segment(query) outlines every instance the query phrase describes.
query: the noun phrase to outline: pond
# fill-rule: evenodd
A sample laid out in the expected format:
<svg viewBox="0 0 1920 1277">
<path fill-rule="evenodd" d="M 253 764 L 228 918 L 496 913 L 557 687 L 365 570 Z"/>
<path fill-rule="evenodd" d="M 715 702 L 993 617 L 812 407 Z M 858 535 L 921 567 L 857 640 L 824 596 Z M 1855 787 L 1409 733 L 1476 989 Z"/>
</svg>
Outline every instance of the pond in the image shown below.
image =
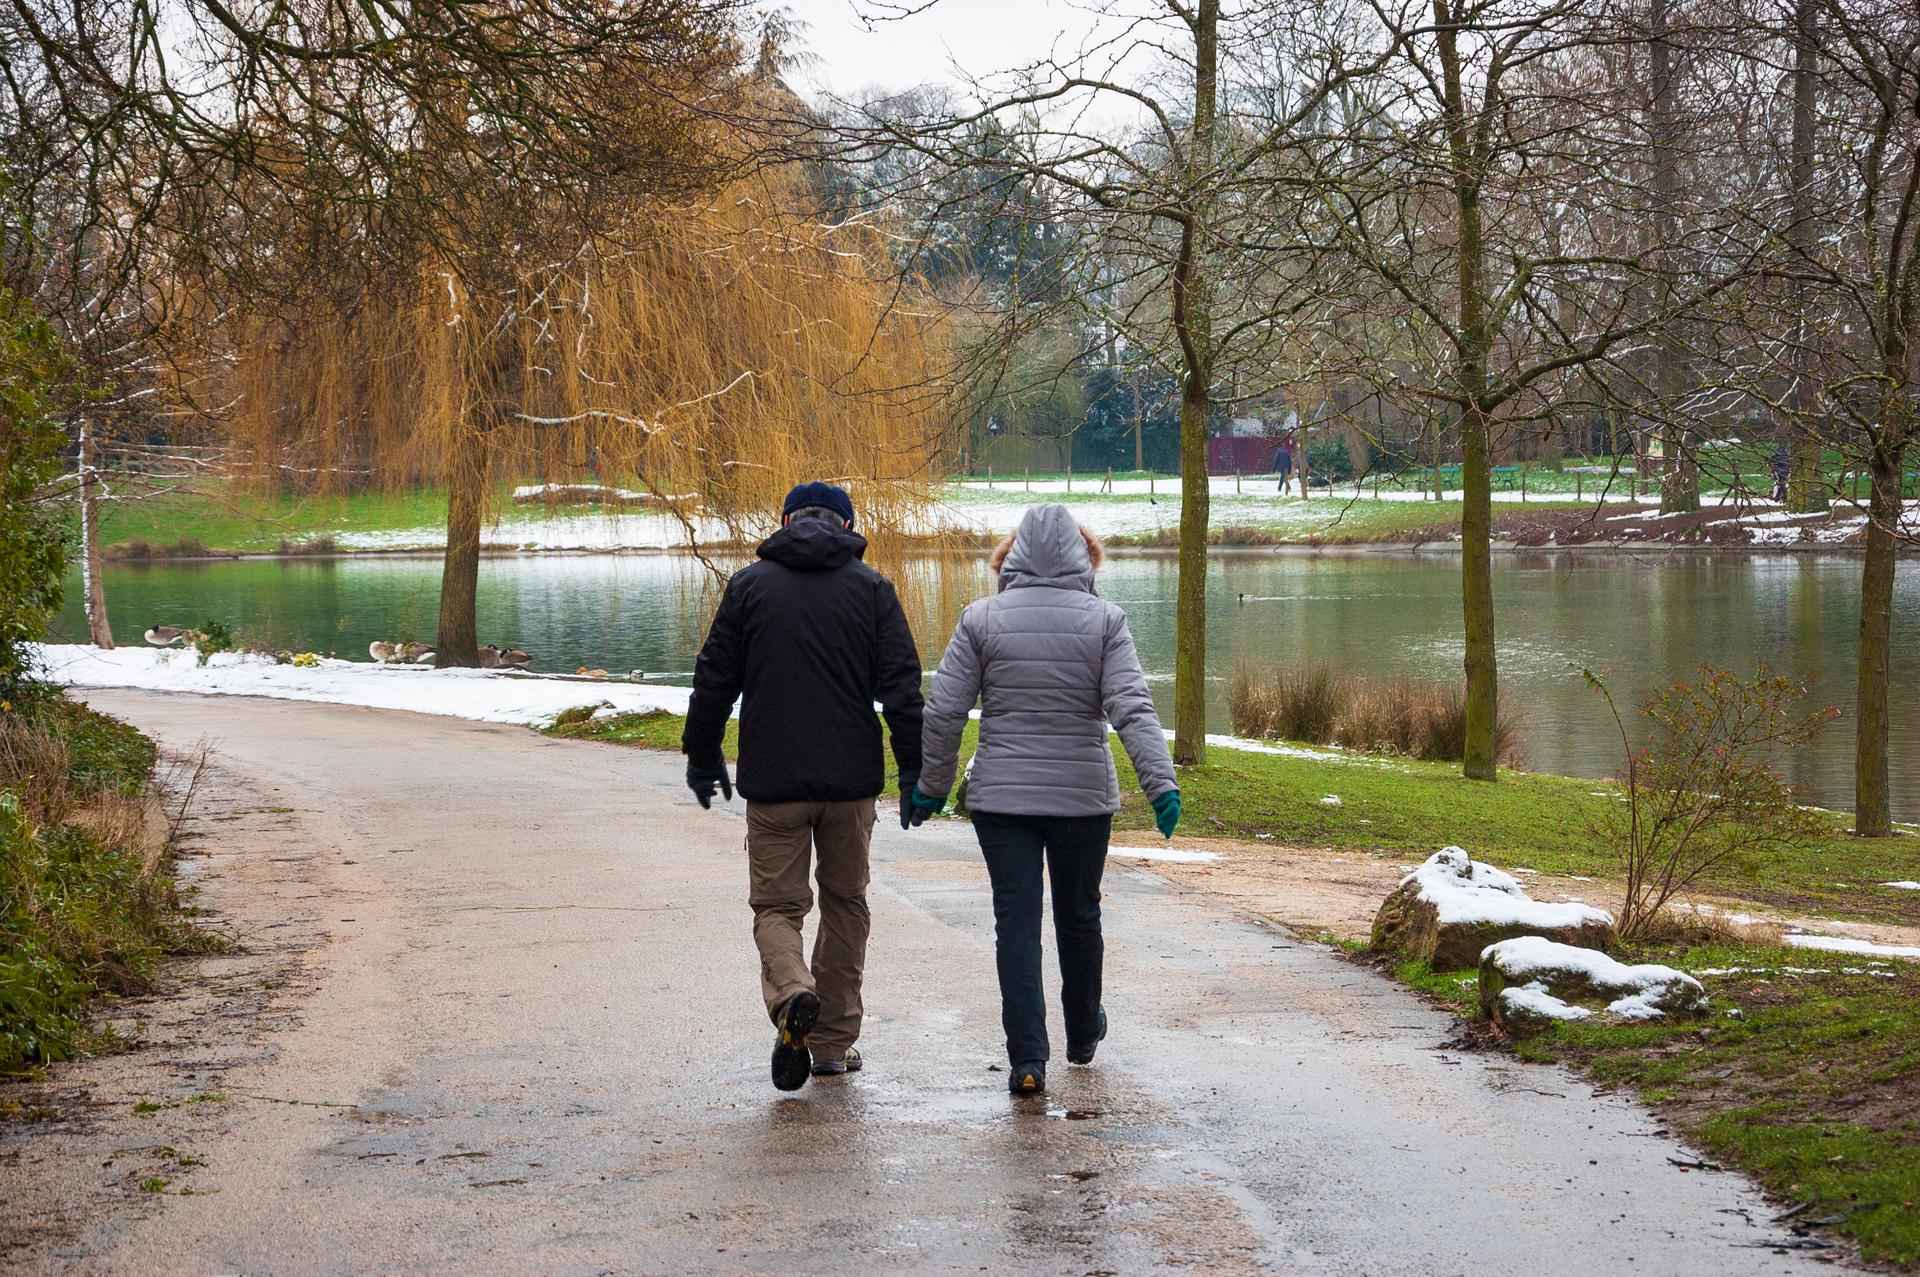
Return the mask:
<svg viewBox="0 0 1920 1277">
<path fill-rule="evenodd" d="M 1521 717 L 1524 763 L 1537 770 L 1601 777 L 1616 769 L 1621 748 L 1602 705 L 1578 675 L 1580 665 L 1607 672 L 1625 705 L 1706 662 L 1748 672 L 1760 661 L 1786 673 L 1817 673 L 1819 702 L 1851 709 L 1860 563 L 1843 556 L 1562 553 L 1506 553 L 1495 558 L 1503 690 Z M 1443 552 L 1221 554 L 1210 566 L 1213 730 L 1230 731 L 1222 702 L 1226 676 L 1242 654 L 1287 663 L 1323 660 L 1354 672 L 1453 678 L 1460 668 L 1458 560 Z M 136 644 L 151 623 L 191 625 L 216 617 L 267 646 L 365 659 L 370 640 L 433 634 L 440 568 L 434 557 L 362 557 L 111 565 L 105 581 L 117 640 Z M 527 648 L 539 670 L 642 670 L 663 682 L 686 683 L 713 596 L 710 574 L 695 560 L 671 555 L 529 556 L 486 559 L 479 588 L 480 640 Z M 1893 787 L 1896 818 L 1920 820 L 1920 643 L 1920 564 L 1901 564 L 1895 608 Z M 1170 714 L 1176 571 L 1171 557 L 1127 557 L 1102 570 L 1101 592 L 1125 606 L 1164 713 Z M 985 588 L 984 567 L 975 559 L 917 560 L 907 571 L 921 647 L 930 668 L 938 659 L 956 603 Z M 1783 760 L 1788 777 L 1824 805 L 1850 806 L 1852 744 L 1845 718 L 1817 746 Z M 76 576 L 56 635 L 84 638 Z"/>
</svg>

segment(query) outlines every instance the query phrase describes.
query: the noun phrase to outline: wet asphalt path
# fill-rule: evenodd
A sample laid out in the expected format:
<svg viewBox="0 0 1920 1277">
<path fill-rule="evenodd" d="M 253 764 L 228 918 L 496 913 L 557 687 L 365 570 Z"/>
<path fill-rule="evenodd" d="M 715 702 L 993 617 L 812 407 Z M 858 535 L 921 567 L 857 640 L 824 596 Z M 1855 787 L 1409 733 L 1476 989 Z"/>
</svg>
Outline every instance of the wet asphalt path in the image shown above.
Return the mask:
<svg viewBox="0 0 1920 1277">
<path fill-rule="evenodd" d="M 119 1273 L 539 1272 L 550 1273 L 942 1272 L 1129 1273 L 1156 1271 L 1381 1274 L 1684 1274 L 1831 1271 L 1805 1258 L 1750 1247 L 1773 1236 L 1766 1205 L 1734 1176 L 1683 1172 L 1668 1161 L 1689 1156 L 1642 1111 L 1553 1070 L 1448 1048 L 1452 1019 L 1336 956 L 1135 868 L 1110 870 L 1107 913 L 1110 1038 L 1092 1070 L 1056 1066 L 1045 1100 L 1012 1101 L 1004 1091 L 985 879 L 966 826 L 945 821 L 908 835 L 883 819 L 876 843 L 864 1074 L 781 1097 L 765 1080 L 770 1032 L 760 1008 L 745 896 L 741 807 L 702 813 L 683 790 L 677 758 L 447 719 L 286 702 L 100 691 L 87 698 L 173 743 L 212 739 L 227 775 L 299 822 L 303 900 L 321 937 L 299 957 L 306 980 L 260 1056 L 174 1085 L 306 1102 L 234 1103 L 198 1139 L 197 1195 L 97 1225 L 46 1268 Z M 245 887 L 247 846 L 231 847 L 240 869 L 206 883 L 207 902 L 225 909 Z"/>
</svg>

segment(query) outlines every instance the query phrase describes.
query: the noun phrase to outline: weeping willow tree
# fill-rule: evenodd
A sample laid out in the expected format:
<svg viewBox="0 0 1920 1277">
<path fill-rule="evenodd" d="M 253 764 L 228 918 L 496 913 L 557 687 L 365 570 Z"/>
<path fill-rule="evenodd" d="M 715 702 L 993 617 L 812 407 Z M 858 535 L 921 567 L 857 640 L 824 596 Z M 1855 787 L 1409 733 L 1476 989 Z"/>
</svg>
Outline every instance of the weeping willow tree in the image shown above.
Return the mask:
<svg viewBox="0 0 1920 1277">
<path fill-rule="evenodd" d="M 814 477 L 847 485 L 877 556 L 896 557 L 929 496 L 928 469 L 944 417 L 939 379 L 945 330 L 932 308 L 920 309 L 889 272 L 880 233 L 868 225 L 823 222 L 792 176 L 768 172 L 695 204 L 637 208 L 610 235 L 585 242 L 561 259 L 528 264 L 491 288 L 451 270 L 421 268 L 383 300 L 292 322 L 283 315 L 224 319 L 226 424 L 260 479 L 278 483 L 291 473 L 318 490 L 438 482 L 448 490 L 447 541 L 436 648 L 441 664 L 476 664 L 475 597 L 483 527 L 501 480 L 535 474 L 585 476 L 637 487 L 681 527 L 688 546 L 743 542 L 770 530 L 789 486 Z"/>
</svg>

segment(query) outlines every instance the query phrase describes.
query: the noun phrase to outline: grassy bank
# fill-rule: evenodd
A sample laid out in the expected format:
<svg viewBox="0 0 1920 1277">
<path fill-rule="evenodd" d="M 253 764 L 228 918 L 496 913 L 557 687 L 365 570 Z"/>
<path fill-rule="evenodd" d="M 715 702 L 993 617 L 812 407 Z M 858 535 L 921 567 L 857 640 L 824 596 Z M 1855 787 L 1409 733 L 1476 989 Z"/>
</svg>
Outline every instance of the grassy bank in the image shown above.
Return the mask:
<svg viewBox="0 0 1920 1277">
<path fill-rule="evenodd" d="M 198 485 L 196 490 L 107 504 L 101 523 L 102 544 L 123 556 L 143 546 L 157 556 L 185 553 L 272 553 L 343 533 L 372 532 L 443 524 L 446 516 L 445 491 L 433 487 L 396 492 L 371 492 L 332 497 L 265 493 L 218 481 Z"/>
<path fill-rule="evenodd" d="M 1258 840 L 1373 854 L 1405 862 L 1453 843 L 1496 865 L 1558 875 L 1608 877 L 1619 870 L 1609 849 L 1589 827 L 1614 800 L 1611 788 L 1590 780 L 1507 771 L 1496 785 L 1465 783 L 1454 766 L 1320 749 L 1267 753 L 1215 747 L 1206 766 L 1180 769 L 1186 834 Z M 1887 881 L 1920 880 L 1920 837 L 1862 841 L 1845 834 L 1836 815 L 1833 835 L 1801 850 L 1736 861 L 1722 866 L 1702 890 L 1777 908 L 1811 911 L 1826 916 L 1920 925 L 1920 893 L 1878 885 Z M 662 712 L 557 729 L 562 734 L 676 751 L 684 719 Z M 1136 788 L 1131 767 L 1115 743 L 1123 797 L 1116 828 L 1151 829 L 1152 813 Z M 962 753 L 971 753 L 974 728 L 971 724 Z M 732 758 L 735 740 L 730 726 L 726 749 Z"/>
<path fill-rule="evenodd" d="M 105 1045 L 89 1026 L 89 1009 L 100 997 L 146 991 L 164 955 L 205 949 L 213 938 L 185 921 L 168 868 L 164 813 L 153 790 L 153 743 L 129 726 L 50 692 L 36 692 L 24 703 L 0 707 L 0 1073 L 65 1058 Z"/>
</svg>

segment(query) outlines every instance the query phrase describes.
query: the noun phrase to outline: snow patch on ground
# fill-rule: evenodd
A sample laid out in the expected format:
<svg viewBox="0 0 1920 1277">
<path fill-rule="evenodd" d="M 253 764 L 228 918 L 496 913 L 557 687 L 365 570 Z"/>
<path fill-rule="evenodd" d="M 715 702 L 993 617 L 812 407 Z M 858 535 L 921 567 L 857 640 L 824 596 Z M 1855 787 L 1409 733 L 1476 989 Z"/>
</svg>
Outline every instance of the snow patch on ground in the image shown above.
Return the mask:
<svg viewBox="0 0 1920 1277">
<path fill-rule="evenodd" d="M 1109 856 L 1145 861 L 1193 864 L 1216 863 L 1223 857 L 1218 853 L 1198 850 L 1169 847 L 1128 847 L 1114 846 L 1109 848 Z"/>
<path fill-rule="evenodd" d="M 1896 889 L 1920 891 L 1920 881 L 1902 880 L 1883 883 L 1882 886 Z"/>
<path fill-rule="evenodd" d="M 1800 933 L 1789 933 L 1783 938 L 1787 944 L 1794 947 L 1834 952 L 1872 955 L 1910 959 L 1920 959 L 1920 946 L 1889 945 L 1861 939 Z"/>
<path fill-rule="evenodd" d="M 436 670 L 432 668 L 325 659 L 312 668 L 278 664 L 270 657 L 244 653 L 220 653 L 202 667 L 192 649 L 123 648 L 107 651 L 84 645 L 36 645 L 37 662 L 49 680 L 75 687 L 114 687 L 218 695 L 241 695 L 362 706 L 516 724 L 545 723 L 565 709 L 607 701 L 615 712 L 667 711 L 684 714 L 691 689 L 641 684 L 550 679 L 475 669 Z"/>
</svg>

